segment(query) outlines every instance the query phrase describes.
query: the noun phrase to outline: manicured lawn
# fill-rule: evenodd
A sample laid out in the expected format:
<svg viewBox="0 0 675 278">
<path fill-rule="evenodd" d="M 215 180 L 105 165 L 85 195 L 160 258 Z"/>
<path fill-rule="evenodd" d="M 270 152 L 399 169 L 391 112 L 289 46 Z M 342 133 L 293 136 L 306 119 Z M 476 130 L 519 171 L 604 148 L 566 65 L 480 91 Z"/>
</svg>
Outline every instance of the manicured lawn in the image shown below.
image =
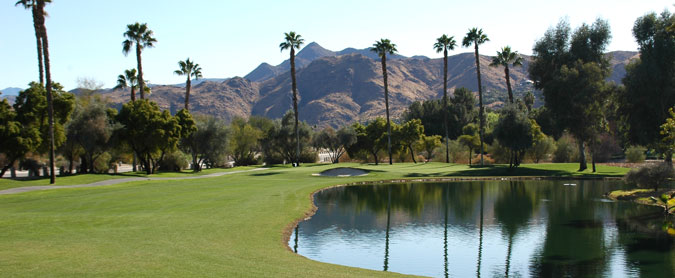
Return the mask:
<svg viewBox="0 0 675 278">
<path fill-rule="evenodd" d="M 512 172 L 500 166 L 484 168 L 469 168 L 464 165 L 449 165 L 438 163 L 423 164 L 368 165 L 352 164 L 326 165 L 305 165 L 299 168 L 273 167 L 267 170 L 200 179 L 160 181 L 142 181 L 102 187 L 50 190 L 0 196 L 0 270 L 3 277 L 28 277 L 45 276 L 68 277 L 78 276 L 173 277 L 372 277 L 396 276 L 395 274 L 340 266 L 312 261 L 289 251 L 283 239 L 283 232 L 293 221 L 302 217 L 311 209 L 310 195 L 313 191 L 333 185 L 361 181 L 426 177 L 501 175 L 519 176 L 538 175 L 545 176 L 586 175 L 591 173 L 576 173 L 576 164 L 554 164 L 526 165 Z M 344 178 L 311 176 L 332 167 L 356 167 L 371 170 L 368 176 Z M 600 167 L 600 174 L 620 177 L 629 169 L 613 167 Z"/>
<path fill-rule="evenodd" d="M 232 168 L 228 169 L 217 168 L 209 169 L 205 169 L 201 172 L 195 173 L 189 170 L 185 170 L 181 172 L 162 172 L 148 176 L 145 172 L 127 172 L 114 175 L 112 174 L 87 174 L 67 176 L 61 177 L 57 176 L 56 182 L 54 185 L 58 186 L 65 185 L 73 185 L 94 183 L 104 180 L 124 178 L 135 177 L 156 177 L 163 178 L 184 177 L 205 175 L 209 174 L 239 170 L 246 170 L 256 168 L 254 167 L 237 167 L 236 169 Z M 12 179 L 4 178 L 0 179 L 0 190 L 19 187 L 49 185 L 49 177 L 41 177 L 39 178 L 23 178 L 14 180 Z"/>
</svg>

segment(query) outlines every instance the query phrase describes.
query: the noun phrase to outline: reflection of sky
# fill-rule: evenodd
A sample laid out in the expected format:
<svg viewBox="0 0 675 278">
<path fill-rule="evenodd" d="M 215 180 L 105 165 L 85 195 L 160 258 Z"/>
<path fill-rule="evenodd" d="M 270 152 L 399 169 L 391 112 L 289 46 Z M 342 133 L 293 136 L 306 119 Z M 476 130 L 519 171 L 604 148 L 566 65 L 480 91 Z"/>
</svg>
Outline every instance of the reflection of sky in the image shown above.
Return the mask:
<svg viewBox="0 0 675 278">
<path fill-rule="evenodd" d="M 590 229 L 601 229 L 600 245 L 604 248 L 605 266 L 601 266 L 603 277 L 640 277 L 640 272 L 630 262 L 623 247 L 618 243 L 619 231 L 615 219 L 617 213 L 617 203 L 607 202 L 601 198 L 607 187 L 601 186 L 597 188 L 580 186 L 574 189 L 566 188 L 559 191 L 531 194 L 537 205 L 528 212 L 529 218 L 518 226 L 512 240 L 508 275 L 512 277 L 529 277 L 535 275 L 531 268 L 534 262 L 542 260 L 548 231 L 550 206 L 560 204 L 566 218 L 567 211 L 582 203 L 592 209 L 590 214 L 581 216 L 581 220 L 589 216 L 602 225 Z M 386 210 L 356 209 L 354 203 L 324 200 L 315 198 L 319 210 L 310 220 L 300 223 L 299 232 L 298 253 L 312 260 L 383 271 L 384 262 L 387 215 Z M 391 226 L 389 234 L 388 271 L 436 277 L 443 277 L 445 268 L 444 233 L 445 206 L 436 199 L 425 203 L 419 212 L 411 213 L 400 207 L 391 210 Z M 452 206 L 448 206 L 448 267 L 449 277 L 476 277 L 479 245 L 480 201 L 466 203 L 470 208 L 469 214 L 455 213 Z M 485 186 L 483 207 L 483 231 L 480 273 L 483 277 L 505 277 L 508 252 L 509 236 L 494 209 L 503 188 Z M 290 247 L 294 245 L 295 233 L 290 237 Z M 571 229 L 575 233 L 587 228 Z M 566 253 L 585 252 L 577 250 Z M 568 219 L 562 224 L 572 221 Z"/>
</svg>

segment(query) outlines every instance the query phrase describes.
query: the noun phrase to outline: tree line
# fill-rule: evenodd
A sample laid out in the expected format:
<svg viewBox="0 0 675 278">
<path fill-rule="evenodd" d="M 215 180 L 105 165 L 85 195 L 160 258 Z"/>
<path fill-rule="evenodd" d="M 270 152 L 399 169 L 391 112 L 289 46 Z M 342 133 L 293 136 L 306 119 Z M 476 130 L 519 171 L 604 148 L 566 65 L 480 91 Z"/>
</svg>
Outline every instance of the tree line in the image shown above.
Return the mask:
<svg viewBox="0 0 675 278">
<path fill-rule="evenodd" d="M 497 52 L 489 66 L 503 67 L 508 97 L 505 107 L 497 111 L 489 111 L 484 107 L 478 46 L 490 40 L 481 28 L 471 28 L 462 39 L 462 46 L 474 48 L 478 86 L 476 111 L 475 94 L 464 88 L 456 88 L 451 98 L 447 91 L 447 53 L 458 45 L 454 37 L 443 34 L 433 45 L 434 51 L 443 52 L 443 99 L 412 103 L 400 120 L 390 118 L 386 57 L 397 53 L 396 44 L 385 38 L 376 41 L 370 49 L 381 57 L 386 118 L 377 118 L 365 123 L 356 123 L 337 129 L 315 130 L 299 120 L 295 54 L 305 40 L 295 32 L 285 33 L 280 50 L 290 50 L 290 56 L 293 108 L 282 119 L 274 120 L 253 116 L 248 119 L 234 119 L 229 125 L 213 118 L 190 115 L 189 108 L 191 81 L 202 77 L 201 66 L 188 58 L 180 62 L 175 74 L 186 76 L 185 106 L 173 116 L 146 97 L 151 92 L 143 78 L 142 51 L 158 42 L 146 23 L 127 24 L 122 47 L 124 56 L 135 49 L 137 67 L 119 75 L 116 89 L 130 89 L 130 100 L 118 111 L 109 108 L 105 100 L 92 94 L 76 97 L 51 80 L 44 7 L 48 0 L 20 0 L 16 4 L 32 11 L 36 36 L 40 82 L 34 82 L 18 96 L 15 104 L 0 103 L 0 115 L 3 162 L 3 173 L 28 154 L 49 154 L 49 166 L 53 184 L 56 150 L 72 164 L 79 156 L 81 173 L 99 170 L 95 162 L 104 157 L 111 162 L 131 152 L 149 175 L 160 168 L 183 168 L 179 165 L 162 165 L 182 155 L 188 156 L 194 170 L 199 171 L 202 165 L 221 165 L 224 154 L 229 154 L 237 165 L 287 162 L 296 164 L 316 160 L 317 149 L 330 150 L 331 160 L 337 163 L 343 154 L 379 163 L 384 150 L 391 165 L 394 160 L 405 161 L 409 156 L 415 163 L 420 153 L 429 162 L 438 151 L 445 153 L 445 162 L 451 162 L 451 144 L 469 149 L 469 164 L 476 151 L 483 166 L 486 154 L 515 168 L 522 162 L 527 153 L 550 153 L 553 140 L 568 140 L 561 145 L 575 144 L 579 170 L 586 170 L 586 153 L 590 154 L 594 171 L 596 159 L 610 141 L 618 141 L 620 146 L 644 145 L 671 161 L 673 146 L 669 129 L 662 126 L 671 115 L 667 112 L 674 104 L 675 51 L 674 18 L 667 10 L 660 14 L 651 13 L 637 19 L 632 30 L 639 47 L 640 56 L 627 66 L 623 86 L 605 81 L 612 71 L 606 51 L 611 38 L 608 21 L 600 19 L 573 29 L 565 19 L 547 31 L 534 45 L 529 74 L 536 88 L 543 93 L 544 107 L 534 109 L 534 94 L 528 92 L 523 99 L 515 99 L 510 80 L 510 67 L 522 66 L 522 57 L 507 45 Z M 532 155 L 538 162 L 543 155 Z"/>
</svg>

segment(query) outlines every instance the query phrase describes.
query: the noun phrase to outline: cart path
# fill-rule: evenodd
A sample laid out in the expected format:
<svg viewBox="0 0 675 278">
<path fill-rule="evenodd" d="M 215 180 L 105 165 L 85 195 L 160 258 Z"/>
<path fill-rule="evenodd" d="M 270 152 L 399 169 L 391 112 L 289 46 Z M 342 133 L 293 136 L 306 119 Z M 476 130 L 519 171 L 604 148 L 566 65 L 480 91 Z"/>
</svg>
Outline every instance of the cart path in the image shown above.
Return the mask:
<svg viewBox="0 0 675 278">
<path fill-rule="evenodd" d="M 4 190 L 0 190 L 0 195 L 16 194 L 19 193 L 43 190 L 73 188 L 80 188 L 104 186 L 136 181 L 144 181 L 167 180 L 181 180 L 198 179 L 216 177 L 232 174 L 265 170 L 270 168 L 254 168 L 256 169 L 214 173 L 205 175 L 188 177 L 135 177 L 106 180 L 88 184 L 57 186 L 52 185 L 44 186 L 30 186 L 13 188 Z"/>
</svg>

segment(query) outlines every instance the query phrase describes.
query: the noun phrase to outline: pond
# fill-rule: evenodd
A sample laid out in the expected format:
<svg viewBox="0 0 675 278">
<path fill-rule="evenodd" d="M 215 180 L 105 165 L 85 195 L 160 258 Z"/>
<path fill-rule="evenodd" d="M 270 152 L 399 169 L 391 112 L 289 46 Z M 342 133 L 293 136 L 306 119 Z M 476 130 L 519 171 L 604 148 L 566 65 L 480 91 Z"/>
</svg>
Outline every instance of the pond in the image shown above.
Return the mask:
<svg viewBox="0 0 675 278">
<path fill-rule="evenodd" d="M 437 277 L 675 277 L 675 240 L 665 232 L 663 226 L 666 220 L 660 208 L 608 200 L 603 196 L 606 192 L 624 187 L 622 181 L 481 181 L 438 183 L 411 183 L 350 186 L 328 189 L 315 194 L 314 200 L 318 210 L 310 219 L 299 223 L 288 241 L 292 251 L 313 260 L 368 269 Z"/>
</svg>

